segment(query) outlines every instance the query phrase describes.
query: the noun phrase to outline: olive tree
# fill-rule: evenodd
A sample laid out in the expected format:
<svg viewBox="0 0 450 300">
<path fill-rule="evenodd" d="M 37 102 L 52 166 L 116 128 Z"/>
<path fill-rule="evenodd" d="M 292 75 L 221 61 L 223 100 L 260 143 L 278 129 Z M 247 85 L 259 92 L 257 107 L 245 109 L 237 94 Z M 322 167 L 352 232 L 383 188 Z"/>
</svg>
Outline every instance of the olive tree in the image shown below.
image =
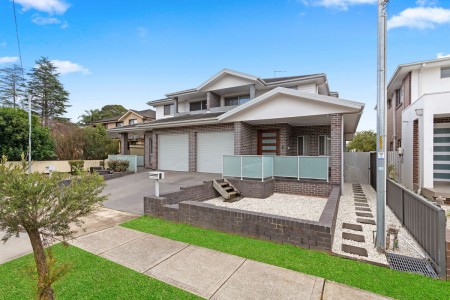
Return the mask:
<svg viewBox="0 0 450 300">
<path fill-rule="evenodd" d="M 62 174 L 54 174 L 50 176 L 38 173 L 26 174 L 27 165 L 23 160 L 21 164 L 7 162 L 4 155 L 0 162 L 0 230 L 5 231 L 2 241 L 7 242 L 12 236 L 18 236 L 21 230 L 26 230 L 32 246 L 38 276 L 38 299 L 54 299 L 52 284 L 55 279 L 53 270 L 51 269 L 53 260 L 48 247 L 57 237 L 64 242 L 73 237 L 74 232 L 70 225 L 75 224 L 80 228 L 83 224 L 80 218 L 88 215 L 95 211 L 107 197 L 100 195 L 104 187 L 103 177 L 88 174 L 75 177 L 70 180 L 63 180 Z"/>
</svg>

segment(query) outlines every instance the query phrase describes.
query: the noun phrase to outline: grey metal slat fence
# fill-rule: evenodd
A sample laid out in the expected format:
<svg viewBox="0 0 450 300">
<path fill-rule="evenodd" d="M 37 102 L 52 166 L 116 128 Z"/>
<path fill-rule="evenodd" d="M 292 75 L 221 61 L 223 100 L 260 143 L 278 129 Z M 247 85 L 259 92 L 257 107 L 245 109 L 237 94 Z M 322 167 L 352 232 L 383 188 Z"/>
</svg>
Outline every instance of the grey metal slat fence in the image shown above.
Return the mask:
<svg viewBox="0 0 450 300">
<path fill-rule="evenodd" d="M 402 223 L 427 253 L 433 261 L 434 265 L 440 277 L 446 276 L 446 243 L 445 239 L 446 219 L 445 211 L 421 196 L 417 195 L 406 189 L 389 179 L 387 179 L 386 190 L 386 198 L 387 204 L 396 215 Z"/>
</svg>

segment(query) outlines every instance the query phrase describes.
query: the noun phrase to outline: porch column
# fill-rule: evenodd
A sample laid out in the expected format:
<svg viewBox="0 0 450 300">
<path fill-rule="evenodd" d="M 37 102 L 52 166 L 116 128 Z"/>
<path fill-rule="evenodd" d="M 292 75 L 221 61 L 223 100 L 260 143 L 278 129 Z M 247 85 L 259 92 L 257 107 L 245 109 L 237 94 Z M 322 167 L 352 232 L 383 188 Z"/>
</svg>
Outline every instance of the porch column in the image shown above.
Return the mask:
<svg viewBox="0 0 450 300">
<path fill-rule="evenodd" d="M 211 102 L 212 92 L 208 91 L 207 92 L 206 94 L 207 98 L 207 110 L 209 113 L 211 106 Z"/>
<path fill-rule="evenodd" d="M 151 150 L 152 144 L 152 132 L 145 132 L 144 137 L 144 164 L 145 168 L 151 168 L 151 158 L 152 148 Z"/>
<path fill-rule="evenodd" d="M 120 133 L 120 154 L 124 155 L 128 155 L 129 154 L 128 143 L 128 133 Z"/>
<path fill-rule="evenodd" d="M 331 143 L 330 164 L 331 170 L 330 183 L 340 185 L 342 184 L 341 175 L 342 177 L 342 155 L 343 147 L 342 114 L 331 114 L 330 119 L 331 117 Z"/>
<path fill-rule="evenodd" d="M 158 135 L 157 135 L 154 130 L 151 134 L 151 140 L 152 154 L 150 157 L 150 168 L 156 170 L 158 169 Z"/>
<path fill-rule="evenodd" d="M 420 166 L 419 177 L 423 176 L 421 188 L 434 188 L 434 116 L 430 109 L 423 108 L 423 116 L 419 116 L 419 147 L 420 151 L 419 158 L 421 162 Z"/>
<path fill-rule="evenodd" d="M 253 129 L 251 125 L 243 122 L 234 122 L 234 155 L 251 155 L 257 153 L 252 153 L 252 144 L 253 138 L 256 134 Z"/>
</svg>

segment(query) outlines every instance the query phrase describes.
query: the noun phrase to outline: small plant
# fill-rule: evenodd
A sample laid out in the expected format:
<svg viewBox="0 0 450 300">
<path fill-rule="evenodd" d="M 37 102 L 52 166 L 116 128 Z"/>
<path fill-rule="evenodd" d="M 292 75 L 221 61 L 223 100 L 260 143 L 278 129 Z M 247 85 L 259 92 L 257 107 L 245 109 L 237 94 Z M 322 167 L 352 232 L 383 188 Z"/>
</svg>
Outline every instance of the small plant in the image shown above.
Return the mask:
<svg viewBox="0 0 450 300">
<path fill-rule="evenodd" d="M 68 162 L 70 166 L 71 170 L 71 174 L 74 175 L 80 175 L 82 172 L 84 168 L 84 160 L 73 160 Z"/>
<path fill-rule="evenodd" d="M 129 161 L 127 160 L 109 160 L 108 162 L 109 168 L 115 172 L 126 172 L 129 166 Z"/>
</svg>

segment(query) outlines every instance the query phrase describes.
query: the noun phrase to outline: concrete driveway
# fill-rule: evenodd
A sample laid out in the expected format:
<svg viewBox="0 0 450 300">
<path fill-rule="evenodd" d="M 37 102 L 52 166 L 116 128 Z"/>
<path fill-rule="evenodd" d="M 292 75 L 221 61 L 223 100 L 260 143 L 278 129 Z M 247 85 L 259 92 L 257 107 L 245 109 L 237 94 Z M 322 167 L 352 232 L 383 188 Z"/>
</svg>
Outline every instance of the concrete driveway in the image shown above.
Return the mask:
<svg viewBox="0 0 450 300">
<path fill-rule="evenodd" d="M 155 195 L 154 184 L 148 177 L 148 170 L 142 172 L 106 181 L 107 186 L 104 190 L 104 194 L 109 194 L 109 199 L 103 203 L 105 207 L 126 212 L 143 215 L 144 214 L 143 203 L 143 196 Z M 197 173 L 165 171 L 165 178 L 160 184 L 160 194 L 171 192 L 178 191 L 180 187 L 184 187 L 201 184 L 205 181 L 221 178 L 221 174 Z"/>
</svg>

